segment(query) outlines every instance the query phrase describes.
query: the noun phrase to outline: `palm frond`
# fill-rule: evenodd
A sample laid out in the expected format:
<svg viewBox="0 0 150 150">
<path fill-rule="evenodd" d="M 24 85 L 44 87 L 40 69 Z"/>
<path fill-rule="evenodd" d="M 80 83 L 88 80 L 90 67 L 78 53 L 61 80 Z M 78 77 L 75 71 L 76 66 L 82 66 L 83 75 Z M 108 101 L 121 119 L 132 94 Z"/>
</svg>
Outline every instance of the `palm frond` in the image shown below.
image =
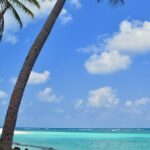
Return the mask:
<svg viewBox="0 0 150 150">
<path fill-rule="evenodd" d="M 25 0 L 32 4 L 36 6 L 38 8 L 40 8 L 40 5 L 38 1 L 36 0 Z"/>
<path fill-rule="evenodd" d="M 0 19 L 0 42 L 2 39 L 4 28 L 4 16 L 1 16 Z"/>
<path fill-rule="evenodd" d="M 2 8 L 4 6 L 2 5 L 6 3 L 6 1 L 4 0 L 0 0 L 0 4 Z"/>
<path fill-rule="evenodd" d="M 19 15 L 16 10 L 8 0 L 7 2 L 9 6 L 9 8 L 13 14 L 13 15 L 20 26 L 21 29 L 23 25 L 23 24 L 21 19 Z"/>
<path fill-rule="evenodd" d="M 1 0 L 0 4 L 1 6 L 0 19 L 0 40 L 1 42 L 4 30 L 4 15 L 6 11 L 9 7 L 8 2 L 6 5 L 4 0 Z"/>
<path fill-rule="evenodd" d="M 33 18 L 34 16 L 34 15 L 31 10 L 26 7 L 25 5 L 18 0 L 10 0 L 11 2 L 17 5 L 20 9 Z"/>
<path fill-rule="evenodd" d="M 40 8 L 40 6 L 38 0 L 0 0 L 0 42 L 1 40 L 3 35 L 4 27 L 4 15 L 5 13 L 8 9 L 11 10 L 12 13 L 16 20 L 22 29 L 23 23 L 20 16 L 19 17 L 19 12 L 17 12 L 18 9 L 16 10 L 15 8 L 20 8 L 20 10 L 25 12 L 25 13 L 33 18 L 34 16 L 34 15 L 31 10 L 26 7 L 26 6 L 21 2 L 26 1 L 30 3 L 38 8 Z"/>
</svg>

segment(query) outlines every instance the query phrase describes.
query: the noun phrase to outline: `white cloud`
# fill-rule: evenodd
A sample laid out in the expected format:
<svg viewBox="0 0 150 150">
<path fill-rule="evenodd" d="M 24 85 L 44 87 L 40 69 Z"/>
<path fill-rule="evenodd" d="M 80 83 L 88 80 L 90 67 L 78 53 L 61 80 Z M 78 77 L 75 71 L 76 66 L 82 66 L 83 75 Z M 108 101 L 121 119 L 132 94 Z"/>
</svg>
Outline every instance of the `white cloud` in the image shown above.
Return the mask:
<svg viewBox="0 0 150 150">
<path fill-rule="evenodd" d="M 28 81 L 28 84 L 41 84 L 46 82 L 50 77 L 50 72 L 49 71 L 45 71 L 41 73 L 40 73 L 33 71 L 32 71 Z M 13 84 L 15 84 L 17 79 L 18 78 L 14 77 L 10 79 L 10 82 Z"/>
<path fill-rule="evenodd" d="M 133 105 L 133 102 L 129 100 L 125 102 L 125 106 L 129 106 L 129 107 Z"/>
<path fill-rule="evenodd" d="M 120 24 L 120 28 L 119 32 L 114 34 L 113 37 L 111 37 L 105 40 L 105 43 L 106 49 L 111 50 L 117 50 L 121 52 L 137 54 L 141 53 L 150 52 L 150 22 L 146 21 L 144 22 L 138 21 L 134 21 L 130 22 L 126 20 Z"/>
<path fill-rule="evenodd" d="M 4 99 L 7 98 L 8 94 L 4 91 L 0 90 L 0 98 Z"/>
<path fill-rule="evenodd" d="M 76 109 L 80 108 L 83 104 L 84 101 L 81 99 L 77 99 L 75 103 L 75 107 Z"/>
<path fill-rule="evenodd" d="M 31 84 L 38 84 L 45 83 L 48 79 L 50 76 L 50 72 L 48 71 L 44 71 L 43 73 L 39 73 L 34 71 L 32 71 L 30 76 L 29 79 L 28 83 Z"/>
<path fill-rule="evenodd" d="M 48 87 L 38 93 L 38 97 L 41 101 L 48 102 L 60 102 L 62 100 L 62 96 L 59 97 L 54 94 L 52 90 L 53 89 Z"/>
<path fill-rule="evenodd" d="M 9 43 L 15 44 L 18 40 L 16 34 L 18 31 L 19 27 L 17 23 L 12 15 L 13 14 L 9 11 L 7 11 L 7 13 L 5 15 L 5 28 L 4 37 L 4 41 L 11 42 Z M 56 2 L 56 0 L 48 1 L 50 0 L 39 0 L 39 2 L 41 7 L 42 8 L 38 9 L 36 7 L 25 1 L 24 4 L 34 13 L 35 17 L 36 20 L 40 20 L 44 18 L 49 15 L 49 14 L 53 7 Z M 19 9 L 16 6 L 16 9 L 22 19 L 24 26 L 25 27 L 29 25 L 32 21 L 32 19 Z M 63 9 L 62 13 L 61 11 L 60 20 L 61 20 L 63 24 L 65 24 L 72 20 L 71 14 L 69 14 L 68 10 L 64 9 Z"/>
<path fill-rule="evenodd" d="M 140 114 L 146 111 L 147 109 L 148 107 L 149 109 L 150 102 L 150 98 L 146 97 L 143 97 L 143 98 L 135 100 L 129 100 L 125 102 L 125 106 L 124 110 L 127 112 L 132 113 Z"/>
<path fill-rule="evenodd" d="M 150 104 L 150 98 L 146 97 L 133 101 L 130 100 L 126 101 L 125 106 L 129 107 L 134 106 L 135 107 L 140 106 L 144 106 Z"/>
<path fill-rule="evenodd" d="M 87 102 L 88 100 L 88 106 L 95 107 L 110 107 L 118 104 L 119 103 L 119 99 L 116 95 L 115 89 L 114 91 L 111 87 L 104 87 L 94 90 L 90 91 L 89 94 Z"/>
<path fill-rule="evenodd" d="M 12 77 L 10 80 L 11 85 L 12 84 L 15 84 L 17 79 L 16 77 Z"/>
<path fill-rule="evenodd" d="M 70 4 L 76 7 L 76 8 L 80 8 L 82 6 L 80 2 L 80 0 L 70 0 Z"/>
<path fill-rule="evenodd" d="M 60 19 L 62 23 L 63 25 L 64 23 L 64 25 L 73 20 L 71 15 L 68 13 L 66 9 L 63 9 L 60 15 Z"/>
<path fill-rule="evenodd" d="M 121 22 L 119 29 L 120 30 L 112 35 L 113 36 L 108 37 L 110 38 L 106 37 L 102 40 L 104 41 L 97 44 L 93 44 L 85 48 L 81 48 L 77 50 L 79 51 L 88 52 L 93 52 L 89 59 L 85 62 L 85 66 L 88 71 L 93 74 L 107 74 L 115 72 L 126 69 L 130 66 L 132 61 L 131 59 L 133 54 L 135 55 L 142 54 L 148 52 L 150 52 L 150 22 L 146 21 L 143 22 L 139 21 L 129 21 L 125 20 Z"/>
<path fill-rule="evenodd" d="M 131 62 L 131 60 L 129 56 L 121 54 L 116 51 L 110 51 L 108 52 L 103 52 L 103 53 L 99 55 L 100 54 L 94 54 L 85 62 L 85 66 L 89 73 L 90 72 L 92 74 L 106 74 L 116 72 L 120 70 L 122 70 L 127 69 Z"/>
<path fill-rule="evenodd" d="M 17 36 L 16 36 L 12 34 L 7 34 L 4 36 L 6 41 L 12 44 L 14 44 L 18 42 Z"/>
<path fill-rule="evenodd" d="M 105 87 L 104 87 L 89 91 L 87 99 L 79 99 L 75 100 L 75 107 L 78 111 L 79 108 L 82 108 L 80 112 L 88 114 L 87 113 L 93 114 L 91 113 L 94 113 L 105 112 L 109 114 L 113 113 L 111 112 L 115 113 L 116 117 L 119 113 L 119 115 L 128 115 L 129 113 L 133 115 L 133 116 L 136 115 L 147 114 L 149 113 L 150 99 L 149 97 L 144 97 L 134 100 L 127 100 L 125 101 L 120 99 L 117 95 L 115 90 L 108 86 L 107 86 Z M 102 109 L 99 109 L 100 108 Z"/>
<path fill-rule="evenodd" d="M 4 91 L 0 90 L 0 104 L 2 105 L 6 105 L 7 103 L 6 99 L 8 96 L 8 94 Z"/>
</svg>

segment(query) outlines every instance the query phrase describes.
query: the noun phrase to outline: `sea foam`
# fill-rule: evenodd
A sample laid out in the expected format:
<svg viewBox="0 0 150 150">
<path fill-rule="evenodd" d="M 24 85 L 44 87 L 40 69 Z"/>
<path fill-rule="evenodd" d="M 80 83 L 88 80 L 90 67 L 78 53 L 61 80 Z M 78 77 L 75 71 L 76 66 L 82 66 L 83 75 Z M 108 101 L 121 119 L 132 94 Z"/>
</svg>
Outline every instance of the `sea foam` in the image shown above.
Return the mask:
<svg viewBox="0 0 150 150">
<path fill-rule="evenodd" d="M 22 131 L 15 131 L 14 134 L 16 135 L 29 134 L 30 134 L 30 132 Z M 0 128 L 0 135 L 2 132 L 2 128 Z"/>
</svg>

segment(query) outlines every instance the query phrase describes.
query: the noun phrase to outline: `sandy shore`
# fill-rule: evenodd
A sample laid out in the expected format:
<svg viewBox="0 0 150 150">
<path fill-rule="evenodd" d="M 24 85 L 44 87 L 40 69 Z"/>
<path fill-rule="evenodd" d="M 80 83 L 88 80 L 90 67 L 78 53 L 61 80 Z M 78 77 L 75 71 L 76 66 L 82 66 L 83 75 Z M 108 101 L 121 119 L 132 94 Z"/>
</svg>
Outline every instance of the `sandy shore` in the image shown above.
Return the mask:
<svg viewBox="0 0 150 150">
<path fill-rule="evenodd" d="M 21 131 L 15 131 L 15 133 L 16 135 L 21 134 L 31 134 L 29 132 Z M 0 135 L 2 132 L 2 128 L 0 128 Z"/>
</svg>

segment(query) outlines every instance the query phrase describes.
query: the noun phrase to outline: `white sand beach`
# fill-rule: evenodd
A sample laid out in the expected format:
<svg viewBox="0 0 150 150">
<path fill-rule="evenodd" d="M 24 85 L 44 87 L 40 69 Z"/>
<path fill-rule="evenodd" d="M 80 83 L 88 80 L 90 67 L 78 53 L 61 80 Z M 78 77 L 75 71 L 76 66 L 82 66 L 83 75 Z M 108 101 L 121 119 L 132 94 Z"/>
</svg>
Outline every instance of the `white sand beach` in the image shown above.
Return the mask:
<svg viewBox="0 0 150 150">
<path fill-rule="evenodd" d="M 14 135 L 15 134 L 17 135 L 20 134 L 30 134 L 30 132 L 20 131 L 15 131 Z M 2 132 L 2 128 L 0 128 L 0 135 Z"/>
</svg>

